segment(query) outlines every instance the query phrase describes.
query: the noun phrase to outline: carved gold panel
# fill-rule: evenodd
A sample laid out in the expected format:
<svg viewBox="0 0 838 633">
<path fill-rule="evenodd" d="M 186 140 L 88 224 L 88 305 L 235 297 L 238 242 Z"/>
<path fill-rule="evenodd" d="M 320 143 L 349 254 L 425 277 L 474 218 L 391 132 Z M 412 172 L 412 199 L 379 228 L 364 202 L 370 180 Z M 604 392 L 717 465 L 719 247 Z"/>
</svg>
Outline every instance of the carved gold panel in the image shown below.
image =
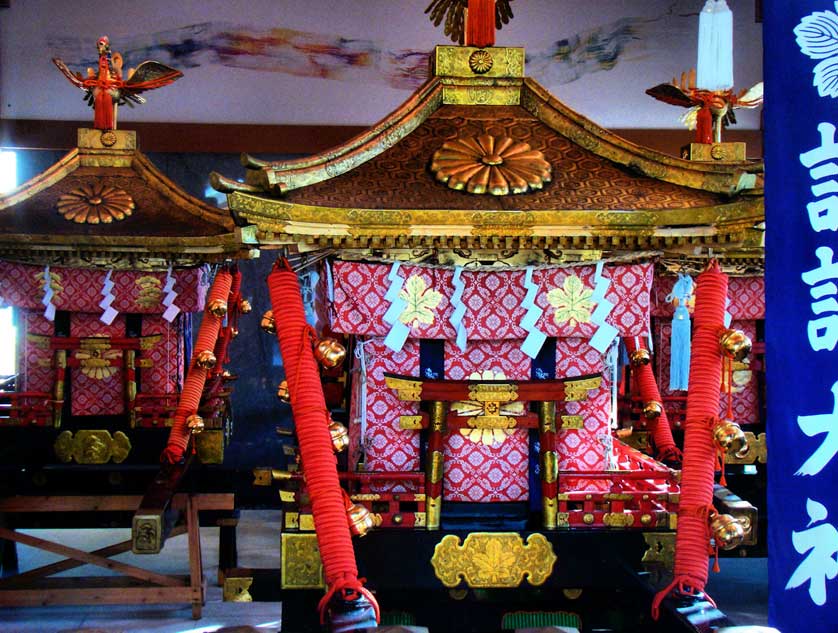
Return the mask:
<svg viewBox="0 0 838 633">
<path fill-rule="evenodd" d="M 644 532 L 643 536 L 648 548 L 643 555 L 642 562 L 662 565 L 670 569 L 674 567 L 676 534 L 673 532 Z"/>
<path fill-rule="evenodd" d="M 767 464 L 767 443 L 766 434 L 761 432 L 758 436 L 752 432 L 745 432 L 745 435 L 749 449 L 747 453 L 742 457 L 738 457 L 733 453 L 725 455 L 725 463 L 730 464 L 754 464 L 758 462 L 763 464 Z"/>
<path fill-rule="evenodd" d="M 536 533 L 529 536 L 525 544 L 518 533 L 470 533 L 462 543 L 457 535 L 446 535 L 436 546 L 431 561 L 436 575 L 445 587 L 454 588 L 463 581 L 471 588 L 507 588 L 518 587 L 526 576 L 528 583 L 535 586 L 543 584 L 550 575 L 557 558 L 550 543 L 543 535 Z"/>
<path fill-rule="evenodd" d="M 416 402 L 421 401 L 421 396 L 422 382 L 418 380 L 409 380 L 387 376 L 384 381 L 388 387 L 397 391 L 399 399 L 403 401 L 412 401 Z"/>
<path fill-rule="evenodd" d="M 422 430 L 422 416 L 418 415 L 402 415 L 399 419 L 399 425 L 402 430 Z"/>
<path fill-rule="evenodd" d="M 516 418 L 509 416 L 478 415 L 465 419 L 468 426 L 475 429 L 511 429 L 516 427 L 517 423 Z"/>
<path fill-rule="evenodd" d="M 508 383 L 500 384 L 477 383 L 469 385 L 469 400 L 482 403 L 501 402 L 511 402 L 518 400 L 518 390 L 517 385 Z"/>
<path fill-rule="evenodd" d="M 80 430 L 75 433 L 65 430 L 58 435 L 54 443 L 54 451 L 57 458 L 66 464 L 72 461 L 81 464 L 103 464 L 108 462 L 119 463 L 125 460 L 132 448 L 129 438 L 121 431 L 117 431 L 112 437 L 108 430 Z"/>
<path fill-rule="evenodd" d="M 220 429 L 206 429 L 195 436 L 196 452 L 202 464 L 219 464 L 223 463 L 224 455 L 224 431 Z"/>
<path fill-rule="evenodd" d="M 587 400 L 589 391 L 599 388 L 602 382 L 601 376 L 577 380 L 570 380 L 565 382 L 565 400 L 569 402 L 576 401 L 582 401 Z"/>
<path fill-rule="evenodd" d="M 294 534 L 282 533 L 281 538 L 281 586 L 285 589 L 308 589 L 325 588 L 325 583 L 317 539 L 315 534 Z"/>
<path fill-rule="evenodd" d="M 582 416 L 576 415 L 562 415 L 561 418 L 562 422 L 561 427 L 563 429 L 582 429 L 584 426 L 584 422 Z"/>
<path fill-rule="evenodd" d="M 634 523 L 634 515 L 627 513 L 607 513 L 603 515 L 603 523 L 607 526 L 624 528 L 632 526 Z"/>
<path fill-rule="evenodd" d="M 153 515 L 134 515 L 132 522 L 132 552 L 136 554 L 155 554 L 160 552 L 162 547 L 162 523 L 161 515 L 157 514 Z"/>
<path fill-rule="evenodd" d="M 313 515 L 309 513 L 301 513 L 299 516 L 299 529 L 302 531 L 315 531 L 315 525 Z"/>
<path fill-rule="evenodd" d="M 227 577 L 224 579 L 223 592 L 223 601 L 228 602 L 252 602 L 253 600 L 249 590 L 253 582 L 253 577 Z"/>
<path fill-rule="evenodd" d="M 518 47 L 492 47 L 485 49 L 480 49 L 475 47 L 440 45 L 435 48 L 434 55 L 434 67 L 436 76 L 472 77 L 477 74 L 487 77 L 523 77 L 525 60 L 525 49 Z M 477 52 L 490 54 L 491 63 L 489 69 L 481 72 L 482 68 L 474 69 L 475 64 L 473 58 Z"/>
</svg>

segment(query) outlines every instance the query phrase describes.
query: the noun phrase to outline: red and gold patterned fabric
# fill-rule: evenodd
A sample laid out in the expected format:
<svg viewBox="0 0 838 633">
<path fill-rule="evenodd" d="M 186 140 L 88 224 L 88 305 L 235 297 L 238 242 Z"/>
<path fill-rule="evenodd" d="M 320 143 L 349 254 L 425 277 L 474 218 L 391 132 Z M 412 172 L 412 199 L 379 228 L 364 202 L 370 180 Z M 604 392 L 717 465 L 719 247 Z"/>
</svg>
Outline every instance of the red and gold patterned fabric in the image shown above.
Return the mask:
<svg viewBox="0 0 838 633">
<path fill-rule="evenodd" d="M 75 312 L 101 313 L 99 306 L 102 296 L 101 292 L 107 271 L 95 269 L 78 269 L 50 267 L 51 284 L 54 292 L 52 302 L 57 309 Z M 156 314 L 164 312 L 166 308 L 162 303 L 166 272 L 113 271 L 111 279 L 114 283 L 113 293 L 115 297 L 112 307 L 122 313 Z M 0 261 L 0 295 L 8 305 L 36 310 L 44 310 L 41 301 L 44 295 L 44 268 L 35 266 Z M 176 281 L 174 288 L 178 294 L 175 303 L 183 312 L 203 311 L 208 279 L 202 267 L 172 271 Z"/>
<path fill-rule="evenodd" d="M 151 360 L 152 367 L 140 369 L 140 387 L 141 393 L 156 394 L 174 394 L 183 379 L 183 342 L 178 330 L 176 323 L 170 323 L 160 316 L 154 315 L 147 315 L 142 318 L 142 335 L 146 336 L 159 334 L 161 339 L 150 348 L 141 352 L 142 358 Z"/>
<path fill-rule="evenodd" d="M 45 335 L 52 335 L 54 328 L 53 323 L 44 318 L 41 311 L 22 310 L 18 313 L 21 326 L 19 332 L 20 340 L 23 346 L 22 361 L 19 370 L 19 385 L 17 390 L 21 392 L 42 392 L 51 393 L 54 385 L 55 374 L 51 366 L 53 353 L 42 345 L 38 344 L 27 336 L 28 334 Z"/>
<path fill-rule="evenodd" d="M 79 349 L 68 354 L 68 359 L 73 358 L 82 365 L 72 368 L 70 375 L 72 383 L 71 394 L 71 410 L 73 416 L 96 415 L 119 415 L 125 411 L 124 394 L 124 369 L 122 365 L 123 352 L 119 350 L 107 350 L 103 351 Z M 73 312 L 70 319 L 70 337 L 121 337 L 125 335 L 125 315 L 119 314 L 109 326 L 101 322 L 98 314 L 81 313 Z M 119 361 L 118 365 L 105 365 L 110 361 Z"/>
<path fill-rule="evenodd" d="M 728 296 L 730 302 L 727 309 L 733 320 L 756 320 L 765 318 L 765 290 L 764 277 L 760 276 L 729 277 Z M 674 305 L 666 301 L 666 297 L 671 293 L 677 277 L 671 276 L 657 276 L 654 281 L 652 292 L 651 309 L 652 316 L 667 317 L 672 318 L 674 311 Z"/>
<path fill-rule="evenodd" d="M 656 350 L 654 357 L 655 371 L 661 393 L 665 399 L 666 412 L 671 422 L 676 423 L 684 418 L 686 391 L 673 391 L 669 389 L 669 368 L 671 353 L 671 319 L 667 318 L 655 319 L 654 334 Z M 733 373 L 733 420 L 739 424 L 756 424 L 760 422 L 760 414 L 758 382 L 754 372 L 747 370 L 738 370 Z M 732 328 L 740 329 L 754 341 L 756 337 L 756 323 L 752 320 L 734 320 L 730 323 Z M 725 416 L 727 412 L 727 394 L 722 390 L 720 415 Z M 671 397 L 680 398 L 676 400 L 666 400 Z"/>
<path fill-rule="evenodd" d="M 464 320 L 468 340 L 524 339 L 528 333 L 518 325 L 527 311 L 521 304 L 526 294 L 524 270 L 473 271 L 465 269 L 460 277 L 465 286 L 462 301 L 466 308 Z M 385 336 L 391 328 L 382 319 L 391 303 L 384 297 L 391 283 L 388 278 L 391 268 L 388 264 L 336 261 L 333 266 L 334 300 L 333 329 L 337 332 L 360 335 Z M 569 296 L 588 309 L 588 317 L 594 306 L 587 301 L 594 287 L 595 265 L 584 265 L 567 268 L 536 268 L 533 272 L 533 283 L 540 288 L 535 303 L 545 311 L 536 326 L 548 336 L 590 338 L 598 327 L 587 318 L 567 319 L 568 313 L 559 313 L 552 297 Z M 649 294 L 652 283 L 652 264 L 605 266 L 603 275 L 612 281 L 605 298 L 616 305 L 605 321 L 616 327 L 622 336 L 635 336 L 648 334 Z M 453 311 L 450 299 L 454 292 L 453 269 L 411 265 L 402 265 L 397 274 L 405 283 L 413 277 L 421 280 L 411 287 L 416 294 L 437 293 L 436 302 L 428 302 L 424 318 L 410 322 L 412 338 L 454 340 L 455 333 L 449 319 Z M 569 277 L 577 277 L 582 286 L 567 285 Z"/>
</svg>

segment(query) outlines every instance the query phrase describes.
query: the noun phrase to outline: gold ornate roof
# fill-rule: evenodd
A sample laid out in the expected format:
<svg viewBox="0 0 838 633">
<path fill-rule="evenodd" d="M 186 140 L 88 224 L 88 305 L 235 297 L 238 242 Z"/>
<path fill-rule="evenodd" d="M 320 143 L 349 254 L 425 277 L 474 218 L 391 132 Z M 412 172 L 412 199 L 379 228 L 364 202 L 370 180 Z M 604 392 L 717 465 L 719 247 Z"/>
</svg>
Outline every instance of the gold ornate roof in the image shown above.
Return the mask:
<svg viewBox="0 0 838 633">
<path fill-rule="evenodd" d="M 523 77 L 524 49 L 439 46 L 433 58 L 433 77 L 396 111 L 369 130 L 335 149 L 302 159 L 272 163 L 245 156 L 246 181 L 243 185 L 214 173 L 212 184 L 229 194 L 229 205 L 239 216 L 258 225 L 260 241 L 302 247 L 370 248 L 423 247 L 450 248 L 588 248 L 614 250 L 645 248 L 694 252 L 696 248 L 759 250 L 761 232 L 754 227 L 764 220 L 761 162 L 688 161 L 635 145 L 605 130 L 564 105 L 533 80 Z M 509 163 L 511 174 L 503 174 L 503 157 L 488 150 L 481 156 L 480 142 L 498 143 L 507 138 L 536 163 L 550 166 L 525 187 L 527 170 Z M 505 177 L 515 178 L 518 172 L 521 187 L 504 187 Z"/>
<path fill-rule="evenodd" d="M 253 227 L 237 227 L 230 212 L 213 207 L 185 193 L 167 178 L 138 150 L 135 132 L 80 129 L 77 147 L 50 168 L 0 199 L 0 257 L 36 263 L 59 263 L 64 265 L 106 263 L 111 267 L 156 268 L 167 264 L 188 265 L 230 257 L 244 257 L 256 245 Z"/>
</svg>

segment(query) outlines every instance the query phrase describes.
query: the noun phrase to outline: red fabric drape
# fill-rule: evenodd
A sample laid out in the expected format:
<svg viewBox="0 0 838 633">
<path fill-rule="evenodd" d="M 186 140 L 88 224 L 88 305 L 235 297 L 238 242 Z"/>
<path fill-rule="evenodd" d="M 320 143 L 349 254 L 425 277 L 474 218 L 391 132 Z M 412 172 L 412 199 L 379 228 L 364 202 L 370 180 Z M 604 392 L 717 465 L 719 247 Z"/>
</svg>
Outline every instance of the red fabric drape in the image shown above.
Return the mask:
<svg viewBox="0 0 838 633">
<path fill-rule="evenodd" d="M 710 536 L 709 519 L 712 508 L 716 455 L 716 446 L 712 436 L 711 423 L 719 415 L 722 355 L 718 336 L 723 327 L 728 281 L 714 260 L 697 279 L 695 308 L 693 324 L 694 330 L 685 425 L 680 505 L 676 541 L 674 581 L 657 595 L 653 604 L 653 614 L 656 618 L 660 602 L 671 589 L 676 587 L 683 593 L 695 594 L 704 590 L 708 576 L 708 553 Z"/>
<path fill-rule="evenodd" d="M 197 355 L 203 350 L 215 350 L 222 319 L 205 310 L 182 391 L 178 403 L 167 444 L 161 455 L 161 462 L 176 463 L 181 461 L 189 441 L 190 433 L 186 420 L 197 411 L 209 371 L 198 366 L 196 362 Z M 227 300 L 232 283 L 232 274 L 221 269 L 217 274 L 207 296 L 207 306 L 215 299 Z"/>
<path fill-rule="evenodd" d="M 465 45 L 481 48 L 494 45 L 495 41 L 495 0 L 468 0 L 468 11 L 466 23 Z"/>
<path fill-rule="evenodd" d="M 276 317 L 276 331 L 289 388 L 302 464 L 311 501 L 317 539 L 328 590 L 320 606 L 322 622 L 330 597 L 338 591 L 348 600 L 356 594 L 364 594 L 378 611 L 376 602 L 359 581 L 342 489 L 339 483 L 336 460 L 328 428 L 330 417 L 325 403 L 318 366 L 313 354 L 312 345 L 314 333 L 306 321 L 298 279 L 286 261 L 276 264 L 267 279 L 273 312 Z"/>
</svg>

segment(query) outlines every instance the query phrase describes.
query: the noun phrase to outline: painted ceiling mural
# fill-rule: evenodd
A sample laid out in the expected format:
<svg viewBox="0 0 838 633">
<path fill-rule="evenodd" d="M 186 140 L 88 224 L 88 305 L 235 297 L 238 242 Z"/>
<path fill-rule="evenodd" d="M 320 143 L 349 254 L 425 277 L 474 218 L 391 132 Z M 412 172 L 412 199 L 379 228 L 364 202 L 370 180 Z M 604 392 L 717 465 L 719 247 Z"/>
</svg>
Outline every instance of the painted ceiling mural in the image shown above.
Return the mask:
<svg viewBox="0 0 838 633">
<path fill-rule="evenodd" d="M 212 122 L 371 124 L 391 111 L 427 78 L 428 55 L 435 44 L 447 43 L 422 12 L 428 0 L 333 2 L 310 0 L 187 3 L 176 9 L 161 0 L 129 3 L 116 0 L 126 11 L 102 13 L 95 3 L 79 0 L 69 5 L 75 13 L 51 20 L 55 5 L 44 0 L 27 0 L 0 11 L 0 57 L 3 68 L 19 68 L 18 72 L 3 72 L 0 83 L 5 118 L 83 119 L 87 113 L 49 63 L 50 57 L 61 57 L 75 72 L 96 66 L 95 40 L 107 33 L 115 50 L 123 55 L 126 69 L 150 58 L 182 70 L 186 76 L 179 86 L 181 98 L 153 94 L 147 106 L 129 114 L 131 119 Z M 644 89 L 666 81 L 695 65 L 696 18 L 703 0 L 603 0 L 593 4 L 584 0 L 517 0 L 512 6 L 516 18 L 498 34 L 498 45 L 526 45 L 527 73 L 573 107 L 607 127 L 679 127 L 679 111 L 646 97 Z M 738 89 L 761 80 L 761 25 L 755 21 L 754 0 L 728 0 L 735 16 L 735 76 Z M 758 113 L 744 113 L 740 118 L 741 128 L 758 128 Z M 50 99 L 42 99 L 46 83 Z"/>
</svg>

